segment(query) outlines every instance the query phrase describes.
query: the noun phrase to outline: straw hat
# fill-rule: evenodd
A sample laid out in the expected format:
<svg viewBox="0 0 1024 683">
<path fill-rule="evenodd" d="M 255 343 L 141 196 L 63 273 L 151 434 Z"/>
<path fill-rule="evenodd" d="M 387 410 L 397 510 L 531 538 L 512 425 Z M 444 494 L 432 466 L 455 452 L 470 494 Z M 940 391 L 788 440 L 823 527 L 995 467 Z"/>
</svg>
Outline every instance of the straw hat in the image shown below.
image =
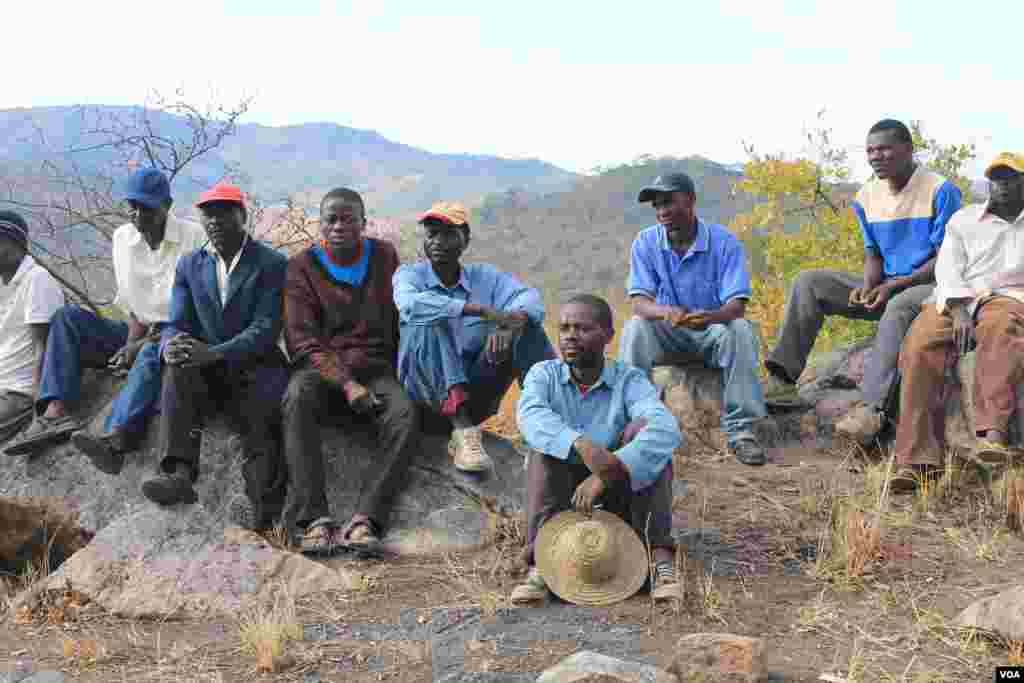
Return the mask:
<svg viewBox="0 0 1024 683">
<path fill-rule="evenodd" d="M 644 545 L 634 530 L 615 514 L 598 509 L 591 517 L 572 511 L 561 512 L 544 523 L 538 533 L 534 551 L 537 568 L 552 592 L 564 600 L 578 605 L 589 606 L 609 605 L 626 599 L 636 593 L 643 585 L 648 574 L 648 560 Z"/>
</svg>

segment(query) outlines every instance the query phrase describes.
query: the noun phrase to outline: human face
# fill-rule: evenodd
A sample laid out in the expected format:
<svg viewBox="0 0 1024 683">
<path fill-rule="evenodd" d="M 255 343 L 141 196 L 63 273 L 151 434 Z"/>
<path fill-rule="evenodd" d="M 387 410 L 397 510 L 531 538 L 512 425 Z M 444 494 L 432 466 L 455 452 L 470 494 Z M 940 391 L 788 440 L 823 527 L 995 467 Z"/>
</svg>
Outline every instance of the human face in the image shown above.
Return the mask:
<svg viewBox="0 0 1024 683">
<path fill-rule="evenodd" d="M 200 215 L 200 222 L 215 249 L 220 253 L 234 246 L 241 241 L 243 235 L 245 219 L 245 210 L 235 202 L 225 201 L 213 201 L 202 205 L 199 209 Z"/>
<path fill-rule="evenodd" d="M 899 141 L 894 131 L 887 130 L 870 134 L 867 138 L 866 147 L 867 159 L 872 168 L 879 179 L 901 178 L 909 175 L 913 166 L 913 146 L 908 143 Z"/>
<path fill-rule="evenodd" d="M 133 200 L 128 200 L 129 216 L 133 225 L 148 243 L 153 243 L 158 238 L 162 238 L 169 210 L 169 205 L 160 205 L 154 208 Z"/>
<path fill-rule="evenodd" d="M 341 198 L 333 198 L 321 205 L 320 228 L 321 234 L 330 252 L 335 253 L 348 253 L 353 252 L 357 249 L 366 226 L 366 221 L 363 209 L 359 203 Z"/>
<path fill-rule="evenodd" d="M 559 347 L 563 360 L 571 366 L 596 367 L 603 358 L 605 349 L 612 337 L 612 331 L 602 325 L 591 306 L 580 303 L 570 303 L 562 308 L 559 329 Z"/>
<path fill-rule="evenodd" d="M 434 265 L 457 265 L 468 243 L 464 228 L 437 221 L 428 220 L 423 226 L 425 231 L 423 246 L 426 257 Z"/>
<path fill-rule="evenodd" d="M 22 246 L 11 239 L 4 237 L 0 237 L 0 267 L 2 267 L 14 270 L 21 262 L 26 253 Z"/>
<path fill-rule="evenodd" d="M 694 211 L 695 197 L 685 192 L 662 193 L 655 197 L 652 203 L 658 222 L 666 227 L 670 242 L 675 237 L 689 233 L 694 224 Z"/>
<path fill-rule="evenodd" d="M 992 170 L 989 177 L 990 185 L 990 202 L 995 205 L 1012 205 L 1024 202 L 1024 175 L 1006 166 L 999 166 Z"/>
</svg>

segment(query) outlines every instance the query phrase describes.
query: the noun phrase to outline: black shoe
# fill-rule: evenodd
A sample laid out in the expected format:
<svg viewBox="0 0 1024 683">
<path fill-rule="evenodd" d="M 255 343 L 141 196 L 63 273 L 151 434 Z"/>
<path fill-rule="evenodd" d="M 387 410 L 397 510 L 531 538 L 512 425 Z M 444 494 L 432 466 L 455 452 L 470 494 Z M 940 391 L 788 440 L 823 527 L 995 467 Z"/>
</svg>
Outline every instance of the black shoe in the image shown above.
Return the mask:
<svg viewBox="0 0 1024 683">
<path fill-rule="evenodd" d="M 729 444 L 729 448 L 739 463 L 751 466 L 757 466 L 764 465 L 767 461 L 764 449 L 760 443 L 755 439 L 751 437 L 746 437 Z"/>
<path fill-rule="evenodd" d="M 163 472 L 143 482 L 142 487 L 142 492 L 145 497 L 157 504 L 163 506 L 169 506 L 181 503 L 192 504 L 196 503 L 198 499 L 197 495 L 192 485 L 191 478 L 185 468 L 179 468 L 174 474 Z"/>
<path fill-rule="evenodd" d="M 91 434 L 86 431 L 80 431 L 72 434 L 71 441 L 77 450 L 87 456 L 95 467 L 105 473 L 112 475 L 118 475 L 122 470 L 124 463 L 124 454 L 128 449 L 124 447 L 123 439 L 116 433 L 99 436 Z"/>
</svg>

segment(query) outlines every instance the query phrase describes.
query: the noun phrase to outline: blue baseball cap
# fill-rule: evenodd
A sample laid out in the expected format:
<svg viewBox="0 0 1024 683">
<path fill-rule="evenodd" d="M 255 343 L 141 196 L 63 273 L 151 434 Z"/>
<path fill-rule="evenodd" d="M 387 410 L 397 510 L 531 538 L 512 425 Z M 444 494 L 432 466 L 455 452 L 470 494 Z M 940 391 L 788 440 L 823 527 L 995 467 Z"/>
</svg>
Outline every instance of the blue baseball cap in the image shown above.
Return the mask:
<svg viewBox="0 0 1024 683">
<path fill-rule="evenodd" d="M 169 181 L 163 173 L 154 168 L 141 168 L 134 171 L 127 179 L 125 183 L 125 200 L 135 201 L 151 208 L 157 208 L 171 198 Z"/>
</svg>

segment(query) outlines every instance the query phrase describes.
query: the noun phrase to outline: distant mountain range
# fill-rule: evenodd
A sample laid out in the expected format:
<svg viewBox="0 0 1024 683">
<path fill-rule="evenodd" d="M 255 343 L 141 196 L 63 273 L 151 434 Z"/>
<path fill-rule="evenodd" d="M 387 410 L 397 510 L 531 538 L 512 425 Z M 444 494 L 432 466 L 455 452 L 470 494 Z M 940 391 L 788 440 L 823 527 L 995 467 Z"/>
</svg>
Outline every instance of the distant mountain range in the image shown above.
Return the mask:
<svg viewBox="0 0 1024 683">
<path fill-rule="evenodd" d="M 349 186 L 363 193 L 373 212 L 393 215 L 423 209 L 438 199 L 460 199 L 474 204 L 488 194 L 514 187 L 540 193 L 568 188 L 577 175 L 543 161 L 468 154 L 434 154 L 423 149 L 389 140 L 377 133 L 323 122 L 279 127 L 243 123 L 220 147 L 195 161 L 174 188 L 180 205 L 235 167 L 241 171 L 246 191 L 270 204 L 292 198 L 312 208 L 325 191 L 338 186 Z M 87 168 L 107 164 L 118 155 L 106 148 L 88 149 L 102 140 L 102 136 L 91 132 L 95 121 L 135 121 L 142 110 L 136 107 L 92 106 L 85 108 L 67 106 L 0 110 L 0 162 L 35 163 L 58 158 Z M 157 112 L 150 117 L 154 130 L 163 137 L 189 139 L 190 132 L 186 118 Z M 60 154 L 71 148 L 79 149 L 72 158 Z"/>
</svg>

